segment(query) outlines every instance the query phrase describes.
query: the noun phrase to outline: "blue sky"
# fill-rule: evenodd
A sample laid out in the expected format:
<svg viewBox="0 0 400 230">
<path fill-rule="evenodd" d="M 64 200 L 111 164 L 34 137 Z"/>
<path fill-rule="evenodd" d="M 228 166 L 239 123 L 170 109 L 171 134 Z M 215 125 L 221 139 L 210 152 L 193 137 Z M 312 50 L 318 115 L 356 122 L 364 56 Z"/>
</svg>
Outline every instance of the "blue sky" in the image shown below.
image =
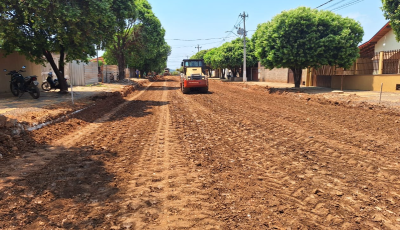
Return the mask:
<svg viewBox="0 0 400 230">
<path fill-rule="evenodd" d="M 225 32 L 230 31 L 236 32 L 234 25 L 240 21 L 239 14 L 245 12 L 250 16 L 246 18 L 246 30 L 248 30 L 248 36 L 251 37 L 258 24 L 271 20 L 276 15 L 282 11 L 304 6 L 315 8 L 330 0 L 283 0 L 279 1 L 263 0 L 200 0 L 196 1 L 186 0 L 148 0 L 152 6 L 155 14 L 160 20 L 163 26 L 166 30 L 166 40 L 172 48 L 172 52 L 168 59 L 167 67 L 175 69 L 179 68 L 182 59 L 194 55 L 197 51 L 196 45 L 200 45 L 204 50 L 218 46 L 237 37 L 234 34 Z M 386 21 L 380 8 L 382 4 L 380 0 L 332 0 L 331 2 L 319 8 L 332 10 L 343 5 L 343 8 L 334 10 L 334 12 L 343 16 L 352 18 L 360 22 L 364 29 L 364 34 L 363 42 L 367 41 L 381 28 L 385 25 Z M 196 41 L 181 41 L 184 40 L 194 40 L 196 39 L 204 39 Z M 354 2 L 354 4 L 346 7 L 345 5 Z M 243 22 L 239 25 L 243 28 Z"/>
</svg>

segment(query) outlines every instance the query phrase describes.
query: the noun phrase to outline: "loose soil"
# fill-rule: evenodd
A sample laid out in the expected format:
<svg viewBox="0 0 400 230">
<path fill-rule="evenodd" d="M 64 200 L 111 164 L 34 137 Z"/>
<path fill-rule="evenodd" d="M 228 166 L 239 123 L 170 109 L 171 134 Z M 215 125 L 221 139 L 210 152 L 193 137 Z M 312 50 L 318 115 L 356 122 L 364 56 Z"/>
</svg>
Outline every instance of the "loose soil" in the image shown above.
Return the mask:
<svg viewBox="0 0 400 230">
<path fill-rule="evenodd" d="M 400 229 L 400 168 L 399 164 L 400 136 L 399 114 L 396 110 L 355 100 L 350 102 L 296 92 L 275 91 L 269 89 L 212 81 L 208 95 L 195 93 L 184 95 L 179 90 L 179 78 L 170 76 L 151 83 L 147 87 L 119 97 L 104 97 L 93 106 L 68 120 L 19 136 L 20 140 L 9 148 L 18 146 L 24 151 L 0 160 L 0 228 L 9 229 L 388 229 Z M 0 140 L 2 147 L 9 142 Z M 14 137 L 7 134 L 2 140 Z"/>
</svg>

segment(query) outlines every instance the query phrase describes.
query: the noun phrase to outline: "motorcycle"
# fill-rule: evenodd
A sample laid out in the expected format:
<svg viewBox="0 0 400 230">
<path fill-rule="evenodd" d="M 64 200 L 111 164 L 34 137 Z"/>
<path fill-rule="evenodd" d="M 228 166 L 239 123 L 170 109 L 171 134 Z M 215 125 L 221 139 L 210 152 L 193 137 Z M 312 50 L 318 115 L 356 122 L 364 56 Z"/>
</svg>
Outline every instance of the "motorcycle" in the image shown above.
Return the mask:
<svg viewBox="0 0 400 230">
<path fill-rule="evenodd" d="M 34 76 L 23 77 L 20 72 L 27 72 L 22 69 L 26 69 L 24 65 L 20 71 L 13 70 L 6 74 L 11 76 L 10 87 L 11 92 L 14 96 L 18 96 L 20 97 L 26 92 L 28 92 L 34 99 L 38 99 L 40 96 L 40 91 L 38 87 L 37 76 L 32 75 Z M 7 72 L 6 68 L 3 72 Z"/>
<path fill-rule="evenodd" d="M 47 77 L 46 80 L 42 83 L 41 88 L 45 91 L 49 91 L 53 89 L 56 90 L 56 89 L 60 89 L 60 85 L 57 78 L 53 80 L 53 76 L 52 72 L 49 72 Z M 65 78 L 67 83 L 67 86 L 70 87 L 69 81 L 68 78 Z"/>
</svg>

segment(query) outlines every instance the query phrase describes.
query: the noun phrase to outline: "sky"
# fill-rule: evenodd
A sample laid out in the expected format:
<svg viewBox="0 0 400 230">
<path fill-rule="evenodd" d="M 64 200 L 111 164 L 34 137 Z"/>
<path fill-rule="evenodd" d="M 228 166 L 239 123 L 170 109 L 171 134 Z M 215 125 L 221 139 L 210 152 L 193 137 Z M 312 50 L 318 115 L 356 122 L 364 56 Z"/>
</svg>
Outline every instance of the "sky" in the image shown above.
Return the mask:
<svg viewBox="0 0 400 230">
<path fill-rule="evenodd" d="M 364 29 L 364 34 L 363 43 L 370 39 L 385 25 L 387 21 L 384 17 L 381 8 L 382 4 L 380 0 L 273 0 L 204 0 L 199 1 L 185 0 L 148 0 L 152 6 L 154 14 L 158 17 L 166 31 L 165 39 L 172 49 L 171 55 L 168 58 L 167 67 L 173 69 L 179 68 L 182 59 L 189 58 L 198 51 L 197 45 L 201 46 L 200 50 L 218 47 L 225 42 L 233 40 L 237 37 L 237 29 L 234 28 L 235 24 L 243 29 L 243 22 L 239 15 L 245 13 L 247 15 L 245 23 L 248 37 L 250 38 L 256 29 L 258 24 L 269 21 L 276 15 L 285 10 L 288 10 L 303 6 L 315 8 L 329 1 L 329 3 L 320 7 L 319 9 L 331 10 L 336 13 L 345 17 L 353 18 L 361 24 Z"/>
</svg>

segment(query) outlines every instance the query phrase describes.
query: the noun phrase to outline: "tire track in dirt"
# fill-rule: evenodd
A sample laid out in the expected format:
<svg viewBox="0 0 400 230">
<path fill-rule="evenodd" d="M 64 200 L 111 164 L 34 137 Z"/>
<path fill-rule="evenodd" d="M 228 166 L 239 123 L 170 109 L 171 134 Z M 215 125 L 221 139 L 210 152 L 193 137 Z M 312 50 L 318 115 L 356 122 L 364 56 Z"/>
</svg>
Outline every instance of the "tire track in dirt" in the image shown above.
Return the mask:
<svg viewBox="0 0 400 230">
<path fill-rule="evenodd" d="M 79 140 L 84 138 L 84 136 L 89 136 L 102 126 L 104 122 L 108 120 L 129 103 L 142 95 L 152 84 L 151 82 L 147 87 L 136 94 L 131 95 L 127 97 L 125 102 L 119 105 L 103 116 L 91 123 L 90 123 L 81 129 L 71 133 L 58 140 L 53 141 L 50 146 L 45 149 L 39 149 L 31 153 L 25 153 L 23 157 L 11 160 L 7 165 L 0 166 L 0 172 L 7 172 L 7 176 L 0 178 L 0 190 L 8 186 L 11 186 L 13 181 L 20 179 L 24 176 L 39 169 L 41 167 L 47 164 L 57 156 L 63 152 L 65 148 L 69 148 L 74 147 Z"/>
<path fill-rule="evenodd" d="M 345 212 L 361 215 L 352 207 L 359 206 L 368 213 L 371 220 L 366 226 L 376 226 L 376 222 L 385 222 L 385 226 L 395 226 L 397 209 L 393 201 L 397 199 L 396 196 L 389 195 L 389 200 L 392 200 L 391 207 L 383 208 L 387 206 L 386 202 L 381 202 L 380 207 L 376 206 L 376 210 L 384 210 L 380 212 L 374 212 L 374 208 L 367 208 L 370 201 L 370 194 L 381 194 L 379 190 L 371 191 L 371 187 L 379 188 L 384 183 L 387 190 L 391 182 L 383 178 L 378 179 L 381 185 L 375 186 L 367 181 L 375 182 L 377 178 L 370 171 L 368 176 L 364 175 L 363 167 L 371 169 L 384 165 L 384 161 L 377 164 L 368 160 L 359 163 L 356 170 L 353 170 L 354 164 L 361 160 L 365 160 L 366 154 L 361 152 L 359 157 L 354 158 L 358 150 L 349 156 L 348 152 L 352 148 L 347 144 L 343 145 L 332 141 L 322 136 L 311 139 L 305 135 L 304 128 L 286 122 L 282 130 L 282 123 L 279 119 L 279 125 L 271 123 L 266 123 L 256 119 L 249 119 L 261 114 L 245 108 L 251 103 L 229 103 L 234 96 L 212 98 L 214 95 L 202 95 L 197 102 L 189 101 L 185 104 L 193 104 L 199 117 L 210 115 L 209 120 L 216 121 L 215 124 L 227 124 L 217 128 L 224 133 L 235 133 L 245 138 L 253 136 L 255 140 L 260 139 L 270 142 L 253 153 L 251 143 L 242 144 L 241 149 L 230 148 L 239 155 L 241 159 L 251 158 L 255 162 L 245 162 L 255 171 L 259 171 L 259 180 L 269 182 L 262 185 L 275 185 L 269 187 L 278 198 L 277 203 L 272 202 L 272 207 L 278 207 L 278 216 L 288 211 L 282 205 L 284 200 L 292 200 L 292 204 L 288 206 L 300 207 L 305 218 L 300 222 L 308 222 L 308 226 L 319 226 L 340 225 L 345 228 L 354 224 L 342 221 L 349 218 L 340 211 L 338 216 L 334 210 L 341 209 Z M 286 219 L 281 217 L 277 222 L 289 226 L 295 226 Z M 352 181 L 357 181 L 357 177 L 361 177 L 360 181 L 366 181 L 367 185 L 363 184 L 354 186 Z M 271 162 L 265 162 L 265 157 L 260 154 L 260 150 L 268 154 Z M 233 137 L 235 145 L 244 141 Z M 309 142 L 307 148 L 302 147 L 302 142 Z M 223 108 L 210 110 L 210 103 L 215 108 L 221 107 Z M 266 114 L 265 120 L 274 119 Z M 223 116 L 228 122 L 223 121 L 218 118 Z M 190 96 L 185 99 L 198 98 L 195 96 Z M 248 126 L 241 131 L 240 126 Z M 357 217 L 349 222 L 357 222 Z M 297 170 L 291 173 L 288 169 Z M 232 118 L 231 114 L 235 114 L 236 118 Z M 245 154 L 249 150 L 253 154 Z M 382 215 L 389 216 L 382 219 Z M 276 137 L 285 137 L 280 140 Z M 392 169 L 398 173 L 397 168 Z M 398 190 L 398 185 L 393 190 Z M 223 147 L 229 149 L 229 145 Z M 327 155 L 319 155 L 326 152 Z M 389 208 L 395 208 L 394 212 Z M 228 108 L 223 105 L 232 106 Z M 289 132 L 286 130 L 291 127 Z"/>
<path fill-rule="evenodd" d="M 134 167 L 132 179 L 125 188 L 123 194 L 119 199 L 125 201 L 120 204 L 123 212 L 116 214 L 117 218 L 116 225 L 121 227 L 143 229 L 217 229 L 218 223 L 211 218 L 208 209 L 209 203 L 201 201 L 208 195 L 192 186 L 197 183 L 197 176 L 196 172 L 191 172 L 182 148 L 179 144 L 180 140 L 175 131 L 170 119 L 169 106 L 163 106 L 154 114 L 157 118 L 157 128 L 141 151 L 140 157 Z M 165 81 L 161 102 L 168 102 L 168 92 Z"/>
<path fill-rule="evenodd" d="M 301 95 L 297 98 L 281 95 L 270 95 L 263 92 L 256 94 L 249 93 L 247 88 L 242 88 L 243 93 L 247 93 L 245 97 L 241 97 L 234 93 L 241 87 L 226 85 L 222 85 L 217 82 L 217 92 L 223 98 L 228 97 L 232 100 L 244 100 L 248 102 L 247 107 L 253 112 L 265 113 L 283 121 L 291 121 L 291 123 L 302 124 L 310 130 L 317 126 L 322 128 L 318 132 L 322 132 L 328 137 L 338 139 L 343 142 L 347 142 L 352 139 L 362 137 L 363 140 L 358 143 L 350 142 L 348 143 L 359 147 L 366 151 L 377 150 L 383 149 L 390 152 L 400 149 L 399 143 L 400 139 L 400 130 L 398 125 L 390 125 L 398 123 L 398 117 L 378 111 L 368 111 L 358 108 L 347 108 L 339 106 L 326 105 L 322 105 L 316 102 L 304 102 L 307 100 L 300 100 Z M 365 135 L 366 130 L 372 133 L 376 133 L 376 135 Z M 321 108 L 332 108 L 327 112 Z M 274 99 L 267 101 L 265 98 Z M 278 113 L 282 111 L 286 111 L 286 113 Z M 286 99 L 285 103 L 281 102 Z M 260 97 L 264 94 L 264 98 Z M 364 115 L 362 117 L 359 112 Z M 394 135 L 387 135 L 389 133 Z"/>
</svg>

